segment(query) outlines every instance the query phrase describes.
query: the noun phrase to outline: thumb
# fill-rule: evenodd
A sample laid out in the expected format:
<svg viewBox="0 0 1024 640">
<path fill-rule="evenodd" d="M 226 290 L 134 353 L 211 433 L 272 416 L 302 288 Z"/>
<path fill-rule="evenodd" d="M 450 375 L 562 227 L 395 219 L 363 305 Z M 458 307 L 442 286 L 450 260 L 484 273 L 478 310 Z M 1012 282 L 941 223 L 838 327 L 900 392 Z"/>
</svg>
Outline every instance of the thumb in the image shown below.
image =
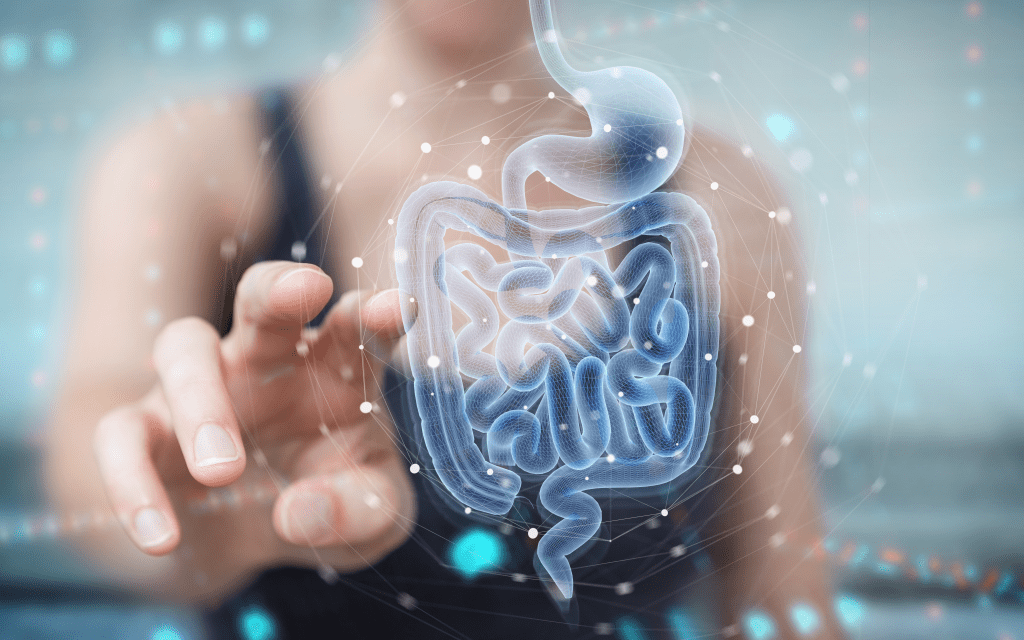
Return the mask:
<svg viewBox="0 0 1024 640">
<path fill-rule="evenodd" d="M 278 535 L 287 542 L 301 546 L 324 547 L 338 545 L 365 548 L 368 553 L 390 551 L 406 539 L 413 523 L 411 506 L 414 502 L 411 486 L 402 469 L 395 464 L 351 467 L 334 473 L 305 478 L 289 486 L 279 497 L 274 508 L 273 521 Z"/>
</svg>

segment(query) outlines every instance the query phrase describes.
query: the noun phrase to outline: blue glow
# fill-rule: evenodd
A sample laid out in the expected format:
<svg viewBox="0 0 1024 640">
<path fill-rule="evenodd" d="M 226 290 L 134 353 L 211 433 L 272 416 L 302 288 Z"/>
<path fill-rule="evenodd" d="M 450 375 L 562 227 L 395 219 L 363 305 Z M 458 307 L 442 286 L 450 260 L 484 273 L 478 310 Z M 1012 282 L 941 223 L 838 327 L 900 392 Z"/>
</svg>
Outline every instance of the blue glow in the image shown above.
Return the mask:
<svg viewBox="0 0 1024 640">
<path fill-rule="evenodd" d="M 170 625 L 163 625 L 154 630 L 154 631 L 149 640 L 182 640 L 182 637 L 176 628 Z"/>
<path fill-rule="evenodd" d="M 63 30 L 54 30 L 47 33 L 44 40 L 44 49 L 47 60 L 51 65 L 57 67 L 65 65 L 73 59 L 76 49 L 76 44 L 74 38 L 67 32 Z"/>
<path fill-rule="evenodd" d="M 965 97 L 965 101 L 969 107 L 974 108 L 980 107 L 984 100 L 983 95 L 979 90 L 975 89 L 968 91 Z"/>
<path fill-rule="evenodd" d="M 777 628 L 773 619 L 766 613 L 756 609 L 752 609 L 745 613 L 742 620 L 742 625 L 749 640 L 770 640 L 776 637 L 777 633 Z"/>
<path fill-rule="evenodd" d="M 678 608 L 672 608 L 667 613 L 667 617 L 674 636 L 676 640 L 693 640 L 704 635 L 699 632 L 692 616 Z"/>
<path fill-rule="evenodd" d="M 154 44 L 158 52 L 165 55 L 173 54 L 179 51 L 182 47 L 184 43 L 184 38 L 182 28 L 177 23 L 171 22 L 165 22 L 158 25 L 154 33 Z"/>
<path fill-rule="evenodd" d="M 864 617 L 865 613 L 864 605 L 858 600 L 847 594 L 844 594 L 837 597 L 835 601 L 835 607 L 836 613 L 841 623 L 849 630 L 856 629 L 861 623 Z"/>
<path fill-rule="evenodd" d="M 222 48 L 226 42 L 227 38 L 227 27 L 223 20 L 213 15 L 202 20 L 199 26 L 199 39 L 204 49 L 212 51 L 217 50 Z"/>
<path fill-rule="evenodd" d="M 259 14 L 249 14 L 243 20 L 242 26 L 243 38 L 248 45 L 253 46 L 261 44 L 266 41 L 269 36 L 270 27 L 266 18 Z"/>
<path fill-rule="evenodd" d="M 254 605 L 248 607 L 241 612 L 238 621 L 238 629 L 244 640 L 270 640 L 276 637 L 276 624 L 273 618 L 263 608 Z"/>
<path fill-rule="evenodd" d="M 800 602 L 791 606 L 790 611 L 790 616 L 792 624 L 796 631 L 802 635 L 807 636 L 817 632 L 820 628 L 821 624 L 820 616 L 816 610 L 810 604 Z"/>
<path fill-rule="evenodd" d="M 773 114 L 767 118 L 766 125 L 773 136 L 780 142 L 787 140 L 795 131 L 795 126 L 792 120 L 788 117 L 781 114 Z"/>
<path fill-rule="evenodd" d="M 636 619 L 629 617 L 624 617 L 617 622 L 617 626 L 620 637 L 624 640 L 647 640 L 648 637 L 640 623 Z"/>
<path fill-rule="evenodd" d="M 30 52 L 27 40 L 22 36 L 16 34 L 12 34 L 0 38 L 0 57 L 7 68 L 15 70 L 20 69 L 28 62 Z"/>
<path fill-rule="evenodd" d="M 966 138 L 965 145 L 967 150 L 973 153 L 977 153 L 982 149 L 983 143 L 981 136 L 977 135 L 971 135 Z"/>
<path fill-rule="evenodd" d="M 471 580 L 476 578 L 480 573 L 500 568 L 506 561 L 506 549 L 501 537 L 489 530 L 478 528 L 465 531 L 455 539 L 449 549 L 449 561 L 451 565 L 464 579 Z"/>
</svg>

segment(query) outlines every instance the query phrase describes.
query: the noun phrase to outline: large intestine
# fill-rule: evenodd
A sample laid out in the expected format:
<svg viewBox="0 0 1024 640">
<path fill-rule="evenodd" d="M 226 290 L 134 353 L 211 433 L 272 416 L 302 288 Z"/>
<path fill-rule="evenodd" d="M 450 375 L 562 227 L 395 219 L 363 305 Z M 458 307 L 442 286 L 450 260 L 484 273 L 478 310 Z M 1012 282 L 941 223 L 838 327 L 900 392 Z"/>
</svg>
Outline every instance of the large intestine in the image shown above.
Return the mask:
<svg viewBox="0 0 1024 640">
<path fill-rule="evenodd" d="M 540 488 L 540 501 L 561 520 L 539 540 L 538 558 L 565 598 L 572 595 L 572 573 L 567 557 L 598 532 L 601 508 L 586 490 L 656 486 L 672 481 L 696 463 L 708 437 L 715 385 L 719 334 L 719 273 L 716 242 L 707 213 L 687 195 L 653 191 L 670 177 L 682 157 L 684 138 L 679 103 L 662 80 L 644 70 L 624 66 L 584 74 L 571 68 L 560 53 L 548 0 L 530 0 L 537 45 L 552 76 L 584 105 L 594 126 L 588 138 L 548 135 L 527 141 L 508 156 L 503 173 L 503 207 L 468 185 L 440 181 L 420 187 L 405 203 L 399 217 L 395 255 L 421 432 L 434 469 L 447 490 L 465 506 L 490 514 L 507 514 L 523 483 L 515 468 L 530 474 L 547 474 Z M 563 190 L 602 205 L 573 210 L 529 211 L 525 202 L 525 178 L 538 170 Z M 445 248 L 446 230 L 467 231 L 508 252 L 510 260 L 501 264 L 478 244 L 467 243 Z M 647 241 L 636 244 L 613 270 L 607 260 L 613 249 L 643 236 Z M 470 319 L 456 334 L 453 328 L 453 304 Z M 486 457 L 474 440 L 474 431 L 486 433 Z"/>
</svg>

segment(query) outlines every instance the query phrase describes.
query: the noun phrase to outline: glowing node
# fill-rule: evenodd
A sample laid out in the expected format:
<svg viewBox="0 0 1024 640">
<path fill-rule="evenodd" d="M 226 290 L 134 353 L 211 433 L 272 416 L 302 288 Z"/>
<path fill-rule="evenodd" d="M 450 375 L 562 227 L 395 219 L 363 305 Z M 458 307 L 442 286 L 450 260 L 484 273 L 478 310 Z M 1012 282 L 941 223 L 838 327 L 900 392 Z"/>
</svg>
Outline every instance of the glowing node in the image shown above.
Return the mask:
<svg viewBox="0 0 1024 640">
<path fill-rule="evenodd" d="M 488 469 L 487 470 L 487 475 L 491 476 L 494 474 L 494 470 L 490 468 Z"/>
<path fill-rule="evenodd" d="M 467 170 L 467 174 L 469 178 L 473 180 L 479 180 L 482 176 L 482 170 L 480 166 L 476 165 L 470 165 Z"/>
<path fill-rule="evenodd" d="M 608 462 L 610 463 L 614 463 L 616 458 L 614 454 L 608 454 L 607 459 Z"/>
<path fill-rule="evenodd" d="M 227 41 L 227 26 L 221 18 L 214 16 L 210 16 L 203 19 L 199 25 L 199 39 L 202 47 L 208 51 L 213 51 L 221 49 Z"/>
<path fill-rule="evenodd" d="M 737 475 L 738 475 L 742 474 L 743 470 L 743 469 L 742 465 L 738 464 L 734 464 L 732 468 L 733 473 Z"/>
<path fill-rule="evenodd" d="M 359 350 L 364 350 L 365 346 L 362 344 L 361 343 L 358 347 Z"/>
<path fill-rule="evenodd" d="M 412 610 L 416 607 L 418 603 L 415 597 L 407 593 L 403 592 L 398 595 L 397 600 L 400 606 L 408 610 Z"/>
<path fill-rule="evenodd" d="M 388 225 L 392 225 L 394 224 L 394 220 L 389 218 L 387 221 Z"/>
<path fill-rule="evenodd" d="M 548 98 L 550 99 L 554 99 L 555 97 L 555 93 L 553 92 L 549 92 L 548 94 Z"/>
<path fill-rule="evenodd" d="M 182 640 L 182 637 L 176 628 L 170 625 L 162 625 L 153 631 L 152 635 L 150 636 L 150 640 Z"/>
<path fill-rule="evenodd" d="M 437 355 L 432 355 L 427 358 L 427 363 L 430 368 L 437 368 L 440 364 L 440 359 Z"/>
<path fill-rule="evenodd" d="M 489 145 L 489 144 L 491 140 L 488 136 L 484 135 L 481 139 L 481 144 L 485 145 Z"/>
<path fill-rule="evenodd" d="M 401 91 L 396 91 L 390 96 L 389 103 L 392 108 L 399 108 L 403 106 L 407 100 L 407 96 Z"/>
<path fill-rule="evenodd" d="M 154 33 L 154 44 L 158 52 L 164 55 L 170 55 L 176 53 L 182 48 L 184 41 L 184 36 L 181 26 L 174 22 L 164 22 L 157 26 Z"/>
<path fill-rule="evenodd" d="M 765 517 L 770 520 L 778 516 L 782 509 L 777 505 L 773 505 L 766 510 Z"/>
<path fill-rule="evenodd" d="M 663 509 L 661 510 L 661 514 L 663 517 L 667 517 L 669 514 L 668 510 L 667 509 Z"/>
<path fill-rule="evenodd" d="M 748 354 L 744 353 L 739 356 L 738 360 L 738 364 L 742 366 L 746 364 L 749 358 Z"/>
<path fill-rule="evenodd" d="M 668 155 L 668 151 L 667 147 L 661 146 L 657 148 L 655 156 L 659 159 L 665 159 Z"/>
<path fill-rule="evenodd" d="M 746 158 L 752 158 L 754 154 L 752 147 L 748 145 L 744 145 L 741 149 L 742 155 Z"/>
<path fill-rule="evenodd" d="M 740 457 L 745 457 L 751 454 L 754 448 L 753 441 L 749 439 L 742 439 L 737 445 L 737 452 Z"/>
<path fill-rule="evenodd" d="M 262 14 L 249 14 L 242 19 L 242 29 L 243 39 L 248 46 L 258 46 L 268 39 L 270 28 L 268 21 Z"/>
<path fill-rule="evenodd" d="M 409 469 L 410 473 L 415 474 L 420 473 L 418 472 L 422 469 L 418 463 L 414 463 L 410 465 Z"/>
<path fill-rule="evenodd" d="M 748 327 L 753 326 L 754 322 L 754 317 L 750 314 L 743 316 L 741 321 L 744 326 Z"/>
<path fill-rule="evenodd" d="M 352 266 L 357 269 L 362 267 L 363 265 L 363 261 L 361 257 L 353 257 L 351 261 Z"/>
<path fill-rule="evenodd" d="M 630 582 L 621 582 L 616 585 L 615 589 L 616 595 L 627 595 L 633 592 L 635 586 Z"/>
<path fill-rule="evenodd" d="M 253 605 L 243 610 L 240 614 L 238 620 L 238 630 L 245 640 L 270 640 L 277 635 L 276 623 L 267 611 L 260 607 Z"/>
<path fill-rule="evenodd" d="M 528 537 L 531 539 L 535 539 L 538 537 L 539 533 L 537 528 L 530 528 L 528 531 Z"/>
<path fill-rule="evenodd" d="M 512 91 L 510 85 L 503 83 L 498 83 L 493 85 L 490 91 L 490 99 L 496 104 L 501 105 L 506 103 L 511 99 Z"/>
<path fill-rule="evenodd" d="M 769 211 L 768 216 L 771 219 L 775 219 L 776 215 L 776 212 L 774 211 Z"/>
<path fill-rule="evenodd" d="M 719 183 L 717 182 L 712 182 L 710 185 L 710 187 L 713 191 L 718 189 L 719 187 Z"/>
<path fill-rule="evenodd" d="M 431 144 L 427 142 L 423 142 L 420 146 L 421 152 L 426 154 L 431 152 L 432 148 Z"/>
<path fill-rule="evenodd" d="M 369 414 L 372 409 L 372 403 L 368 402 L 369 401 L 365 401 L 360 404 L 360 411 L 364 414 Z"/>
<path fill-rule="evenodd" d="M 802 349 L 801 345 L 797 344 L 793 345 L 792 349 L 794 353 L 799 354 L 802 350 Z"/>
<path fill-rule="evenodd" d="M 773 640 L 777 635 L 777 628 L 773 619 L 766 613 L 757 609 L 753 609 L 746 612 L 742 618 L 742 624 L 749 640 Z"/>
<path fill-rule="evenodd" d="M 670 556 L 678 558 L 685 554 L 686 549 L 685 545 L 680 544 L 678 545 L 674 545 L 670 550 Z"/>
<path fill-rule="evenodd" d="M 472 510 L 470 507 L 465 507 L 464 512 L 467 515 L 471 514 Z"/>
<path fill-rule="evenodd" d="M 839 450 L 832 446 L 830 446 L 823 449 L 819 457 L 820 462 L 823 467 L 827 469 L 831 469 L 838 465 L 841 459 L 841 454 Z"/>
<path fill-rule="evenodd" d="M 792 443 L 794 436 L 792 432 L 786 432 L 781 438 L 779 443 L 783 446 L 787 446 Z"/>
<path fill-rule="evenodd" d="M 701 267 L 706 269 L 708 266 L 710 264 L 706 261 L 702 261 L 701 263 Z"/>
<path fill-rule="evenodd" d="M 713 358 L 713 355 L 710 353 L 706 353 L 704 357 L 705 360 L 710 362 Z"/>
<path fill-rule="evenodd" d="M 717 83 L 720 83 L 722 79 L 721 75 L 717 72 L 713 71 L 709 74 L 710 79 Z"/>
<path fill-rule="evenodd" d="M 611 127 L 612 128 L 610 124 L 605 124 L 603 128 L 603 129 L 606 133 L 611 131 Z"/>
<path fill-rule="evenodd" d="M 8 69 L 16 70 L 20 69 L 26 65 L 30 56 L 30 48 L 28 42 L 23 36 L 16 34 L 9 34 L 0 39 L 0 58 Z"/>
<path fill-rule="evenodd" d="M 74 57 L 76 46 L 74 38 L 67 32 L 60 29 L 48 31 L 44 38 L 44 49 L 47 60 L 51 66 L 58 67 L 65 65 Z"/>
<path fill-rule="evenodd" d="M 806 290 L 808 295 L 814 295 L 816 292 L 816 283 L 813 281 L 809 281 L 806 287 Z"/>
<path fill-rule="evenodd" d="M 770 299 L 774 299 L 776 295 L 774 291 L 768 291 L 767 294 L 767 298 Z"/>
<path fill-rule="evenodd" d="M 454 540 L 448 551 L 448 559 L 451 566 L 463 579 L 473 580 L 482 573 L 499 569 L 507 562 L 508 555 L 504 542 L 499 535 L 489 530 L 480 528 L 473 528 L 464 532 Z"/>
<path fill-rule="evenodd" d="M 777 141 L 783 142 L 790 137 L 795 131 L 795 125 L 791 119 L 781 114 L 773 114 L 767 118 L 766 125 L 769 131 Z"/>
<path fill-rule="evenodd" d="M 843 594 L 836 598 L 835 605 L 836 612 L 841 622 L 847 629 L 851 631 L 860 626 L 865 614 L 865 609 L 863 604 L 858 600 L 848 595 Z"/>
<path fill-rule="evenodd" d="M 820 617 L 817 611 L 807 603 L 800 602 L 792 605 L 790 609 L 790 617 L 794 628 L 803 636 L 809 636 L 815 633 L 819 630 L 821 622 Z"/>
<path fill-rule="evenodd" d="M 755 415 L 751 415 L 749 421 L 753 424 L 758 424 L 760 420 L 759 416 Z"/>
</svg>

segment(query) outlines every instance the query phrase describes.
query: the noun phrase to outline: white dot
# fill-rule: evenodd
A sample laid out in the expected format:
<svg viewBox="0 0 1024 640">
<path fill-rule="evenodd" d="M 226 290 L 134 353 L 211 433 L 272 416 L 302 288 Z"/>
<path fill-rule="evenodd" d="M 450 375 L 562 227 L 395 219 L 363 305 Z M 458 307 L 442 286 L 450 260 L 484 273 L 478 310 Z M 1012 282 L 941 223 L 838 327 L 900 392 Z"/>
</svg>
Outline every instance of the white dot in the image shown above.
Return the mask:
<svg viewBox="0 0 1024 640">
<path fill-rule="evenodd" d="M 610 124 L 605 124 L 603 128 L 603 129 L 606 133 L 611 131 L 611 127 L 612 128 Z"/>
<path fill-rule="evenodd" d="M 751 158 L 753 156 L 753 152 L 752 148 L 748 145 L 744 145 L 741 149 L 742 155 L 747 158 Z"/>
<path fill-rule="evenodd" d="M 360 411 L 365 414 L 371 413 L 372 408 L 372 403 L 368 402 L 369 401 L 365 401 L 360 404 Z"/>
<path fill-rule="evenodd" d="M 481 141 L 482 145 L 487 145 L 491 142 L 489 136 L 484 135 L 486 136 L 482 136 Z"/>
<path fill-rule="evenodd" d="M 482 175 L 482 170 L 480 166 L 476 165 L 472 165 L 468 167 L 467 174 L 470 179 L 474 180 L 478 180 Z"/>
<path fill-rule="evenodd" d="M 776 295 L 774 291 L 770 291 L 768 292 L 767 293 L 767 298 L 770 299 L 774 299 Z"/>
<path fill-rule="evenodd" d="M 732 468 L 733 473 L 737 475 L 741 475 L 743 471 L 743 467 L 739 464 L 735 464 Z"/>
<path fill-rule="evenodd" d="M 412 463 L 414 464 L 410 465 L 409 469 L 412 474 L 416 474 L 419 473 L 420 469 L 420 465 L 416 463 Z"/>
<path fill-rule="evenodd" d="M 364 350 L 364 348 L 365 348 L 363 344 L 360 344 L 358 348 L 360 349 L 358 350 Z"/>
<path fill-rule="evenodd" d="M 663 509 L 661 510 L 661 514 L 663 517 L 667 517 L 669 512 L 668 511 L 667 509 Z"/>
<path fill-rule="evenodd" d="M 712 182 L 710 186 L 710 187 L 712 190 L 716 190 L 719 188 L 719 184 L 716 182 Z"/>
<path fill-rule="evenodd" d="M 748 360 L 748 354 L 744 353 L 739 356 L 738 361 L 739 365 L 741 365 L 741 366 L 746 364 Z"/>
<path fill-rule="evenodd" d="M 742 324 L 747 327 L 751 327 L 754 323 L 754 319 L 752 315 L 745 315 L 742 319 Z"/>
<path fill-rule="evenodd" d="M 427 142 L 423 142 L 420 146 L 421 151 L 424 153 L 430 153 L 432 148 L 432 146 Z"/>
<path fill-rule="evenodd" d="M 782 446 L 788 446 L 793 440 L 793 433 L 787 432 L 781 437 L 780 442 Z"/>
<path fill-rule="evenodd" d="M 361 257 L 354 257 L 351 261 L 352 266 L 357 269 L 362 267 L 363 265 L 363 261 Z"/>
<path fill-rule="evenodd" d="M 549 92 L 548 94 L 548 98 L 550 99 L 554 99 L 555 97 L 555 93 L 553 92 Z"/>
<path fill-rule="evenodd" d="M 683 118 L 682 120 L 681 118 L 676 120 L 676 125 L 679 126 L 683 126 Z"/>
<path fill-rule="evenodd" d="M 778 505 L 773 505 L 768 508 L 765 514 L 766 518 L 770 520 L 778 516 L 781 510 Z"/>
<path fill-rule="evenodd" d="M 399 108 L 405 104 L 407 98 L 405 94 L 401 91 L 395 91 L 390 98 L 390 105 L 394 108 Z"/>
<path fill-rule="evenodd" d="M 640 301 L 639 297 L 635 297 L 633 300 L 633 304 L 636 305 L 638 305 Z"/>
<path fill-rule="evenodd" d="M 754 445 L 752 440 L 748 439 L 742 439 L 737 445 L 737 452 L 740 457 L 745 457 L 749 455 L 753 452 Z"/>
<path fill-rule="evenodd" d="M 793 352 L 795 353 L 799 353 L 803 350 L 802 349 L 801 345 L 793 345 Z"/>
<path fill-rule="evenodd" d="M 707 268 L 709 265 L 708 261 L 702 261 L 701 266 L 703 268 Z"/>
<path fill-rule="evenodd" d="M 608 462 L 611 463 L 615 462 L 615 458 L 616 459 L 614 454 L 608 454 L 607 459 Z"/>
<path fill-rule="evenodd" d="M 750 416 L 750 423 L 755 424 L 759 423 L 759 418 L 760 417 L 755 414 Z"/>
<path fill-rule="evenodd" d="M 437 368 L 440 363 L 439 357 L 435 355 L 430 355 L 427 360 L 427 363 L 430 368 Z"/>
<path fill-rule="evenodd" d="M 618 391 L 618 397 L 622 397 L 624 396 L 624 392 L 620 391 L 619 393 Z"/>
<path fill-rule="evenodd" d="M 712 71 L 709 75 L 710 79 L 717 83 L 721 83 L 721 77 L 719 73 L 714 71 Z"/>
<path fill-rule="evenodd" d="M 486 472 L 488 476 L 493 476 L 494 472 L 495 471 L 491 468 L 488 468 Z"/>
<path fill-rule="evenodd" d="M 545 176 L 545 181 L 547 182 L 551 182 L 551 178 L 549 176 Z"/>
<path fill-rule="evenodd" d="M 653 343 L 650 341 L 645 341 L 643 345 L 645 350 L 651 350 L 653 347 Z"/>
<path fill-rule="evenodd" d="M 392 219 L 388 219 L 387 223 L 390 225 L 392 225 L 394 224 L 394 220 Z"/>
<path fill-rule="evenodd" d="M 710 362 L 713 358 L 713 355 L 710 353 L 706 353 L 704 357 L 705 360 Z"/>
<path fill-rule="evenodd" d="M 774 211 L 769 211 L 768 216 L 770 219 L 774 219 L 776 216 L 776 212 Z"/>
<path fill-rule="evenodd" d="M 470 507 L 466 507 L 464 510 L 465 514 L 469 515 L 470 514 L 472 510 Z"/>
<path fill-rule="evenodd" d="M 534 539 L 538 537 L 539 533 L 537 529 L 535 528 L 531 528 L 528 530 L 528 534 L 529 538 Z"/>
<path fill-rule="evenodd" d="M 667 158 L 668 153 L 668 149 L 664 146 L 659 146 L 656 151 L 656 158 L 663 159 Z"/>
<path fill-rule="evenodd" d="M 596 286 L 598 281 L 596 276 L 592 275 L 587 278 L 587 285 L 591 287 L 595 287 Z"/>
</svg>

